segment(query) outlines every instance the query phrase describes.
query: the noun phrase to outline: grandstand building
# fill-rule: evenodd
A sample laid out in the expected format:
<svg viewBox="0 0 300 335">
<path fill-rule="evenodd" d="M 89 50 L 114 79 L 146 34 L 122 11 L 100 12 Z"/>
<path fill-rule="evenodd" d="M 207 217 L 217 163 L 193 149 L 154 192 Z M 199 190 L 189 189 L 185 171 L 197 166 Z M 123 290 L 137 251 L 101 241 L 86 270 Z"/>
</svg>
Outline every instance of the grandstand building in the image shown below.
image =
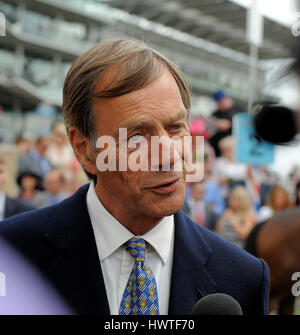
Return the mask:
<svg viewBox="0 0 300 335">
<path fill-rule="evenodd" d="M 0 103 L 5 113 L 2 113 L 2 126 L 4 137 L 8 142 L 17 134 L 25 131 L 34 132 L 42 117 L 45 128 L 45 118 L 51 120 L 57 116 L 55 112 L 61 110 L 62 100 L 62 90 L 64 78 L 73 60 L 96 43 L 107 37 L 127 36 L 141 39 L 161 52 L 178 65 L 189 77 L 193 90 L 193 100 L 192 113 L 208 113 L 209 101 L 201 111 L 202 102 L 216 89 L 223 88 L 239 103 L 246 104 L 248 95 L 249 59 L 249 48 L 245 32 L 246 9 L 226 0 L 172 0 L 168 1 L 150 0 L 109 0 L 105 1 L 85 0 L 0 0 L 0 12 L 5 15 L 5 36 L 0 36 Z M 285 43 L 290 33 L 288 28 L 268 19 L 264 20 L 264 42 L 259 51 L 259 59 L 263 60 L 288 57 L 288 52 Z M 258 83 L 257 92 L 264 92 L 265 72 L 264 64 L 258 63 Z"/>
</svg>

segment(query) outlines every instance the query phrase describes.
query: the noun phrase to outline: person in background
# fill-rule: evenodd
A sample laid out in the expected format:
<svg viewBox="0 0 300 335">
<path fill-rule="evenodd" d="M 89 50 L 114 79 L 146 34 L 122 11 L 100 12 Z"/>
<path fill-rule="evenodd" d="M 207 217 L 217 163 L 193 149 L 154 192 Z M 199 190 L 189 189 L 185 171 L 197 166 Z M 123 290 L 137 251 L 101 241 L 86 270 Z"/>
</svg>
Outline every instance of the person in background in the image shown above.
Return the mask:
<svg viewBox="0 0 300 335">
<path fill-rule="evenodd" d="M 64 169 L 65 168 L 69 168 L 72 163 L 74 156 L 70 145 L 67 140 L 67 135 L 65 127 L 63 123 L 58 122 L 53 125 L 52 130 L 52 140 L 47 150 L 46 155 L 47 159 L 49 160 L 53 167 L 58 168 Z"/>
<path fill-rule="evenodd" d="M 295 197 L 294 206 L 300 206 L 300 181 L 298 181 L 295 187 Z"/>
<path fill-rule="evenodd" d="M 20 188 L 19 198 L 37 208 L 42 208 L 47 206 L 47 198 L 45 192 L 43 192 L 42 180 L 41 176 L 38 175 L 31 171 L 24 171 L 17 177 L 17 182 Z"/>
<path fill-rule="evenodd" d="M 0 222 L 4 219 L 17 214 L 35 209 L 35 207 L 19 199 L 15 199 L 8 196 L 7 195 L 4 190 L 4 186 L 7 179 L 7 171 L 6 164 L 5 160 L 1 157 L 0 158 Z"/>
<path fill-rule="evenodd" d="M 210 157 L 210 151 L 208 151 L 204 156 L 204 176 L 205 190 L 204 201 L 217 216 L 221 216 L 225 209 L 225 201 L 222 195 L 220 187 L 213 179 L 212 176 L 212 171 L 213 167 L 212 160 Z"/>
<path fill-rule="evenodd" d="M 213 150 L 207 142 L 204 149 L 205 150 L 204 155 L 204 175 L 203 179 L 205 187 L 204 199 L 203 200 L 206 206 L 218 217 L 224 212 L 225 208 L 225 201 L 221 193 L 220 186 L 212 179 L 211 174 L 212 166 L 213 168 L 212 160 L 210 157 L 211 151 L 209 150 L 209 146 Z M 186 202 L 191 198 L 190 189 L 190 184 L 188 184 L 186 190 Z"/>
<path fill-rule="evenodd" d="M 206 227 L 211 230 L 215 230 L 216 223 L 218 218 L 210 206 L 206 204 L 204 200 L 205 192 L 205 184 L 204 180 L 199 182 L 194 182 L 190 184 L 189 193 L 190 191 L 190 197 L 185 199 L 184 205 L 182 209 L 190 218 L 199 224 Z"/>
<path fill-rule="evenodd" d="M 18 152 L 20 156 L 28 152 L 29 148 L 29 142 L 24 136 L 20 135 L 19 135 L 15 137 L 14 143 L 17 147 L 18 148 Z"/>
<path fill-rule="evenodd" d="M 219 185 L 214 182 L 211 177 L 212 172 L 215 160 L 215 155 L 214 150 L 206 140 L 205 123 L 200 119 L 194 119 L 190 125 L 190 133 L 192 137 L 192 148 L 193 158 L 196 162 L 200 164 L 204 164 L 204 172 L 205 188 L 204 201 L 207 206 L 218 216 L 222 214 L 225 208 L 225 202 L 221 194 Z M 204 153 L 196 151 L 196 136 L 203 136 L 205 141 L 204 142 Z M 190 190 L 189 185 L 187 185 L 186 194 L 186 200 L 190 200 Z"/>
<path fill-rule="evenodd" d="M 47 136 L 41 136 L 37 138 L 34 147 L 19 157 L 18 168 L 18 172 L 19 176 L 22 172 L 30 171 L 39 176 L 43 179 L 43 177 L 51 170 L 51 165 L 49 161 L 45 156 L 49 144 L 49 140 Z"/>
<path fill-rule="evenodd" d="M 216 182 L 220 185 L 221 189 L 222 196 L 227 199 L 230 191 L 234 186 L 239 185 L 245 186 L 248 175 L 248 168 L 246 164 L 236 163 L 234 159 L 234 139 L 231 135 L 222 139 L 219 143 L 219 147 L 223 156 L 217 158 L 215 164 L 213 172 L 213 176 Z"/>
<path fill-rule="evenodd" d="M 272 217 L 274 214 L 283 210 L 291 207 L 291 202 L 288 191 L 282 186 L 277 184 L 273 186 L 268 194 L 267 199 L 266 205 L 261 207 L 258 212 L 257 214 L 257 218 L 258 222 L 261 222 L 266 220 Z"/>
<path fill-rule="evenodd" d="M 275 173 L 276 172 L 270 170 L 265 167 L 263 167 L 262 170 L 263 171 L 261 184 L 260 187 L 260 194 L 261 202 L 260 207 L 265 206 L 267 202 L 268 195 L 273 186 L 277 184 L 280 179 L 280 178 L 279 174 Z"/>
<path fill-rule="evenodd" d="M 232 134 L 232 120 L 234 115 L 241 112 L 244 112 L 244 109 L 234 103 L 232 99 L 222 90 L 218 90 L 213 93 L 213 98 L 218 105 L 218 109 L 212 114 L 212 118 L 217 119 L 216 125 L 217 131 L 210 137 L 209 142 L 214 149 L 217 157 L 221 155 L 221 152 L 219 146 L 219 142 L 224 138 Z"/>
<path fill-rule="evenodd" d="M 30 132 L 24 132 L 22 135 L 22 137 L 27 144 L 27 151 L 28 151 L 34 148 L 36 141 L 36 139 L 34 135 Z"/>
<path fill-rule="evenodd" d="M 68 195 L 64 190 L 64 177 L 61 171 L 57 169 L 52 169 L 45 177 L 44 183 L 44 187 L 46 192 L 47 198 L 47 206 L 50 206 L 56 204 L 60 202 L 68 196 Z"/>
<path fill-rule="evenodd" d="M 297 185 L 300 180 L 300 171 L 299 166 L 295 165 L 294 165 L 291 170 L 288 176 L 286 183 L 284 184 L 287 189 L 287 190 L 293 199 L 294 200 L 296 201 L 297 197 L 297 195 L 295 198 L 295 190 L 297 189 Z"/>
<path fill-rule="evenodd" d="M 250 197 L 246 189 L 242 186 L 235 186 L 230 193 L 228 201 L 228 207 L 217 223 L 216 232 L 225 239 L 230 241 L 238 246 L 242 247 L 244 246 L 244 242 L 250 232 L 256 223 L 255 215 L 253 211 Z"/>
</svg>

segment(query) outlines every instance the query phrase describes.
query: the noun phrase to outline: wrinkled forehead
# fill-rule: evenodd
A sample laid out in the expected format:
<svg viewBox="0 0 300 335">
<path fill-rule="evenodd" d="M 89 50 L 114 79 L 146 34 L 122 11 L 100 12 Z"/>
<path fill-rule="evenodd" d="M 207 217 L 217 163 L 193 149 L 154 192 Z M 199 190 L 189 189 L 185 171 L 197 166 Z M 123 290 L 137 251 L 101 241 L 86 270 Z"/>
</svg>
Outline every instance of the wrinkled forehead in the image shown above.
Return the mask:
<svg viewBox="0 0 300 335">
<path fill-rule="evenodd" d="M 167 68 L 159 60 L 154 57 L 142 58 L 140 54 L 139 57 L 131 58 L 108 67 L 106 70 L 97 81 L 93 93 L 99 97 L 109 97 L 118 96 L 138 90 L 148 85 L 160 76 Z"/>
<path fill-rule="evenodd" d="M 166 69 L 159 77 L 145 87 L 117 97 L 101 98 L 94 100 L 94 113 L 98 124 L 106 124 L 106 130 L 108 125 L 116 131 L 119 127 L 128 129 L 137 128 L 146 128 L 150 129 L 154 124 L 175 122 L 181 119 L 188 120 L 188 113 L 183 103 L 178 85 L 170 72 Z"/>
</svg>

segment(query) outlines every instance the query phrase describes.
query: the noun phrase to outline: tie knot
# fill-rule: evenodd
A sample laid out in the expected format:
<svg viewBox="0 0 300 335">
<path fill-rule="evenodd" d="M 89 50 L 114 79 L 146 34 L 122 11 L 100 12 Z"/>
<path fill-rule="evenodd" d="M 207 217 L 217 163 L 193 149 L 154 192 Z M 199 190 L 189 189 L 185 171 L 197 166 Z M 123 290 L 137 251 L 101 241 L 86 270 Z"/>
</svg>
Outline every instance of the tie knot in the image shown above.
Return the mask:
<svg viewBox="0 0 300 335">
<path fill-rule="evenodd" d="M 131 239 L 125 243 L 126 247 L 126 249 L 130 254 L 131 256 L 135 258 L 136 261 L 141 262 L 141 261 L 145 261 L 145 249 L 146 245 L 144 240 L 142 239 Z"/>
</svg>

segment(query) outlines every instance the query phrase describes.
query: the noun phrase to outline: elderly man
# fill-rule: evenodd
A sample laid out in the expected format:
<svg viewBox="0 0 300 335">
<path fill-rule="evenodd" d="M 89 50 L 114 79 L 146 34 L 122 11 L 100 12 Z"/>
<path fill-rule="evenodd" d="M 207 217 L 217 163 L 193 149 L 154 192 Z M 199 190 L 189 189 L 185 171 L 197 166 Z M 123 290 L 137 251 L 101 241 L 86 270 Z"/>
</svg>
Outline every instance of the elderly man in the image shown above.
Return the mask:
<svg viewBox="0 0 300 335">
<path fill-rule="evenodd" d="M 245 314 L 264 314 L 267 310 L 268 288 L 268 268 L 263 261 L 253 257 L 188 219 L 180 210 L 184 203 L 186 170 L 175 169 L 175 155 L 167 162 L 162 154 L 168 141 L 182 139 L 189 134 L 188 119 L 190 104 L 190 91 L 182 73 L 175 65 L 156 51 L 137 41 L 122 39 L 109 39 L 101 42 L 78 58 L 69 71 L 65 80 L 63 95 L 63 112 L 70 142 L 78 160 L 93 182 L 84 186 L 73 196 L 56 205 L 25 215 L 14 217 L 1 225 L 0 233 L 22 251 L 46 275 L 77 313 L 82 314 L 190 314 L 197 300 L 203 296 L 217 292 L 229 294 L 239 302 Z M 120 168 L 120 164 L 131 158 L 136 149 L 132 144 L 149 149 L 154 136 L 164 137 L 158 154 L 148 150 L 151 161 L 148 169 Z M 103 169 L 99 157 L 106 148 L 98 144 L 103 137 L 116 140 L 116 170 Z M 128 136 L 120 138 L 120 130 L 125 129 Z M 169 162 L 170 170 L 165 168 Z M 183 154 L 178 158 L 184 160 Z"/>
</svg>

